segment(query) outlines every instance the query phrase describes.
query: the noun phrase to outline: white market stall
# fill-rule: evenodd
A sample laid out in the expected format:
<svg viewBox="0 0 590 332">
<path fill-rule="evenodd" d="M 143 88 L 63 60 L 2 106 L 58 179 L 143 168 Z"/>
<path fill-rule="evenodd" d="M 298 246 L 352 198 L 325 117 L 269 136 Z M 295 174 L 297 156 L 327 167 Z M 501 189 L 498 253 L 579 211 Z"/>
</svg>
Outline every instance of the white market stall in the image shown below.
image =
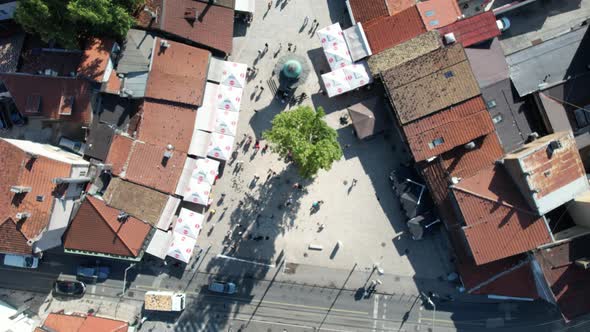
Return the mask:
<svg viewBox="0 0 590 332">
<path fill-rule="evenodd" d="M 320 41 L 329 64 L 332 70 L 336 70 L 337 69 L 353 63 L 345 40 L 344 35 L 339 23 L 335 23 L 317 31 L 317 35 Z"/>
<path fill-rule="evenodd" d="M 226 110 L 237 112 L 240 112 L 241 97 L 242 99 L 243 89 L 234 87 L 230 87 L 225 85 L 219 85 L 217 91 L 217 98 L 216 105 L 217 109 Z"/>
<path fill-rule="evenodd" d="M 207 158 L 202 159 L 198 159 L 195 166 L 191 177 L 199 182 L 206 182 L 212 186 L 214 184 L 218 174 L 219 174 L 219 167 L 220 163 L 219 161 Z"/>
<path fill-rule="evenodd" d="M 329 97 L 332 97 L 358 88 L 372 82 L 372 78 L 365 62 L 360 64 L 354 64 L 323 74 L 322 77 L 323 82 Z"/>
<path fill-rule="evenodd" d="M 180 234 L 176 232 L 173 232 L 173 238 L 167 253 L 167 255 L 183 262 L 188 263 L 190 260 L 194 251 L 194 248 L 196 244 L 196 239 Z"/>
<path fill-rule="evenodd" d="M 211 133 L 199 130 L 194 130 L 193 134 L 189 148 L 188 154 L 200 157 L 206 157 L 208 152 L 212 134 Z"/>
<path fill-rule="evenodd" d="M 222 110 L 218 109 L 216 112 L 214 130 L 217 133 L 233 136 L 235 137 L 237 132 L 237 128 L 239 119 L 239 113 L 227 110 Z"/>
<path fill-rule="evenodd" d="M 222 72 L 221 79 L 219 83 L 226 86 L 231 87 L 243 89 L 245 87 L 246 81 L 247 65 L 245 64 L 227 61 L 224 61 L 224 64 L 222 68 Z"/>
<path fill-rule="evenodd" d="M 205 205 L 210 205 L 211 201 L 210 197 L 212 186 L 204 181 L 200 182 L 196 179 L 191 178 L 183 194 L 183 200 L 198 204 Z"/>
<path fill-rule="evenodd" d="M 234 137 L 232 136 L 221 134 L 212 134 L 210 142 L 208 149 L 208 156 L 211 157 L 222 160 L 228 160 L 231 156 L 234 144 Z"/>
<path fill-rule="evenodd" d="M 201 106 L 197 110 L 196 122 L 195 123 L 194 130 L 202 130 L 212 132 L 215 122 L 216 109 L 217 101 L 217 96 L 218 84 L 207 82 L 205 87 L 203 101 Z"/>
<path fill-rule="evenodd" d="M 204 219 L 203 215 L 185 208 L 182 208 L 174 226 L 174 232 L 197 239 L 198 236 L 201 230 Z"/>
</svg>

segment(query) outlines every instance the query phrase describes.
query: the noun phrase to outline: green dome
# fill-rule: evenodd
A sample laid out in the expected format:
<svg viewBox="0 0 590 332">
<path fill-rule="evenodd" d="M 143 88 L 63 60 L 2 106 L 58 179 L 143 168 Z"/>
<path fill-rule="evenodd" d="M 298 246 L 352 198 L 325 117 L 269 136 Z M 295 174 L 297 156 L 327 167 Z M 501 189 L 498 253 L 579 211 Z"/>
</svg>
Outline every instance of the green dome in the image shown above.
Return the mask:
<svg viewBox="0 0 590 332">
<path fill-rule="evenodd" d="M 301 74 L 302 70 L 302 66 L 300 62 L 296 60 L 288 60 L 284 65 L 282 71 L 282 72 L 285 76 L 289 78 L 294 79 L 298 78 Z"/>
</svg>

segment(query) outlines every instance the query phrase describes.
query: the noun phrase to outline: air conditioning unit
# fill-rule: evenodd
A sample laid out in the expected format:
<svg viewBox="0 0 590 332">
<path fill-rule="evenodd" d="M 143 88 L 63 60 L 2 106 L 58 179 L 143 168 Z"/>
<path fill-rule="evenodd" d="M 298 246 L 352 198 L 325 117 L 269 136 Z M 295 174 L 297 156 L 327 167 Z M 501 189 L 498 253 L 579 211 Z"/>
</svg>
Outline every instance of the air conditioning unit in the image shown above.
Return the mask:
<svg viewBox="0 0 590 332">
<path fill-rule="evenodd" d="M 586 258 L 576 259 L 575 262 L 576 266 L 580 267 L 585 270 L 588 270 L 590 267 L 590 259 Z"/>
<path fill-rule="evenodd" d="M 445 44 L 452 44 L 456 42 L 456 39 L 454 33 L 451 32 L 444 35 Z"/>
</svg>

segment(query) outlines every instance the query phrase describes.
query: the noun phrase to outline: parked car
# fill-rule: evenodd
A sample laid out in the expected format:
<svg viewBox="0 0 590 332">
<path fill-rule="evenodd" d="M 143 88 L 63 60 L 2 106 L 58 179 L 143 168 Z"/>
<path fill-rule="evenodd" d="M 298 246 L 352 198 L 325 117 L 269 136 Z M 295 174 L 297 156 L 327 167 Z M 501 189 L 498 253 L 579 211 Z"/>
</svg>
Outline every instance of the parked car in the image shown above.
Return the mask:
<svg viewBox="0 0 590 332">
<path fill-rule="evenodd" d="M 511 25 L 510 20 L 506 17 L 500 17 L 496 22 L 498 29 L 502 32 L 503 32 L 509 29 Z"/>
<path fill-rule="evenodd" d="M 65 296 L 80 297 L 84 295 L 86 289 L 86 285 L 83 282 L 79 281 L 61 280 L 57 280 L 54 285 L 54 294 L 57 295 Z"/>
<path fill-rule="evenodd" d="M 21 255 L 5 254 L 4 257 L 4 265 L 15 267 L 24 268 L 34 269 L 38 267 L 39 261 L 37 257 Z"/>
<path fill-rule="evenodd" d="M 76 274 L 77 276 L 82 278 L 91 279 L 94 281 L 107 279 L 110 273 L 110 267 L 106 266 L 94 265 L 80 265 L 77 267 Z"/>
<path fill-rule="evenodd" d="M 212 281 L 209 285 L 208 289 L 212 292 L 219 293 L 228 294 L 232 294 L 236 293 L 237 289 L 235 284 L 230 282 L 229 282 Z"/>
</svg>

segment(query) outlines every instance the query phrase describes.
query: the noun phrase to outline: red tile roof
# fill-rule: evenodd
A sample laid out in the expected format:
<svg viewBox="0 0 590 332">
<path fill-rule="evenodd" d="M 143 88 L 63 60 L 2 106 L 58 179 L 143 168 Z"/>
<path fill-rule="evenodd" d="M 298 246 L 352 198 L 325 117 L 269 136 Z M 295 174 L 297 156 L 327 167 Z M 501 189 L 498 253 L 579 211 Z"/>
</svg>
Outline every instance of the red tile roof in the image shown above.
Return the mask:
<svg viewBox="0 0 590 332">
<path fill-rule="evenodd" d="M 352 11 L 355 21 L 363 24 L 368 21 L 378 17 L 385 16 L 389 16 L 390 14 L 387 7 L 386 0 L 349 0 L 350 7 Z"/>
<path fill-rule="evenodd" d="M 0 221 L 0 253 L 9 253 L 30 255 L 32 252 L 32 248 L 27 243 L 27 239 L 18 228 L 17 224 L 13 220 L 12 218 L 8 218 Z"/>
<path fill-rule="evenodd" d="M 91 95 L 92 91 L 89 83 L 87 80 L 79 78 L 55 77 L 23 74 L 14 74 L 0 73 L 0 80 L 4 82 L 8 90 L 12 96 L 19 111 L 28 116 L 39 116 L 49 119 L 70 121 L 85 124 L 89 124 L 92 116 L 91 105 Z M 73 97 L 73 109 L 70 115 L 58 114 L 64 105 L 62 104 L 64 97 Z"/>
<path fill-rule="evenodd" d="M 148 7 L 159 16 L 154 20 L 151 19 L 150 14 L 144 12 L 139 15 L 138 24 L 144 28 L 160 30 L 209 48 L 223 52 L 227 55 L 231 54 L 233 43 L 234 17 L 234 10 L 230 8 L 209 4 L 204 2 L 189 0 L 149 0 Z M 185 10 L 190 9 L 196 9 L 196 20 L 191 20 L 185 19 Z"/>
<path fill-rule="evenodd" d="M 477 138 L 493 132 L 495 129 L 485 105 L 484 100 L 480 97 L 476 97 L 429 116 L 407 124 L 402 127 L 411 151 L 416 161 L 421 161 L 439 155 L 456 147 L 467 143 Z M 443 141 L 440 145 L 434 146 L 433 141 L 437 139 L 442 139 Z"/>
<path fill-rule="evenodd" d="M 83 54 L 82 59 L 78 67 L 78 74 L 95 82 L 102 83 L 104 74 L 108 64 L 114 43 L 114 40 L 107 39 L 91 38 L 88 42 Z"/>
<path fill-rule="evenodd" d="M 138 133 L 138 139 L 158 146 L 166 146 L 171 143 L 177 151 L 187 152 L 191 142 L 197 112 L 196 110 L 164 103 L 145 101 L 143 107 Z"/>
<path fill-rule="evenodd" d="M 421 19 L 416 6 L 413 6 L 398 13 L 392 16 L 384 17 L 380 17 L 367 22 L 363 27 L 365 33 L 373 54 L 377 54 L 384 50 L 397 45 L 403 42 L 413 38 L 427 31 Z"/>
<path fill-rule="evenodd" d="M 440 28 L 456 22 L 462 14 L 456 0 L 428 0 L 428 1 L 417 2 L 417 7 L 424 25 L 428 31 Z"/>
<path fill-rule="evenodd" d="M 14 223 L 13 219 L 18 212 L 28 212 L 32 215 L 19 223 L 18 231 L 27 239 L 36 239 L 48 226 L 53 206 L 53 202 L 56 186 L 51 180 L 58 177 L 69 177 L 71 173 L 71 165 L 42 156 L 33 159 L 18 147 L 4 140 L 0 140 L 0 168 L 3 174 L 0 184 L 0 222 L 5 230 L 15 235 L 14 226 L 4 224 Z M 31 191 L 24 194 L 15 194 L 10 191 L 12 186 L 18 186 L 31 187 Z M 22 253 L 24 247 L 17 236 L 11 240 L 17 241 L 15 249 L 16 252 Z M 38 201 L 37 196 L 44 196 L 43 201 Z M 0 250 L 10 250 L 9 246 Z"/>
<path fill-rule="evenodd" d="M 588 257 L 590 250 L 590 236 L 584 236 L 562 244 L 536 252 L 535 257 L 541 266 L 545 278 L 551 290 L 563 317 L 568 321 L 590 312 L 590 301 L 587 300 L 590 296 L 590 271 L 575 265 L 575 260 Z"/>
<path fill-rule="evenodd" d="M 417 1 L 415 0 L 386 0 L 387 6 L 389 11 L 389 15 L 394 15 L 402 11 L 415 5 Z"/>
<path fill-rule="evenodd" d="M 491 10 L 483 13 L 461 20 L 439 29 L 441 36 L 452 32 L 458 42 L 462 43 L 463 47 L 467 47 L 488 40 L 500 35 L 501 33 L 497 26 L 495 15 Z"/>
<path fill-rule="evenodd" d="M 132 182 L 166 193 L 173 194 L 175 190 L 182 172 L 187 155 L 181 151 L 174 150 L 171 158 L 165 161 L 164 154 L 166 146 L 158 146 L 148 143 L 132 140 L 116 135 L 113 139 L 107 158 L 106 163 L 113 165 L 113 174 Z"/>
<path fill-rule="evenodd" d="M 127 322 L 94 316 L 88 316 L 79 314 L 75 315 L 69 315 L 52 313 L 47 316 L 43 326 L 58 332 L 127 332 L 129 325 Z"/>
<path fill-rule="evenodd" d="M 67 232 L 64 238 L 64 248 L 69 249 L 132 257 L 137 257 L 141 252 L 145 241 L 151 230 L 151 226 L 131 216 L 124 222 L 118 222 L 119 210 L 107 206 L 105 202 L 91 196 L 87 196 L 85 201 L 81 205 L 77 213 L 71 222 Z"/>
<path fill-rule="evenodd" d="M 197 106 L 202 105 L 204 90 L 211 53 L 205 50 L 172 41 L 166 41 L 171 46 L 163 47 L 161 43 L 163 39 L 157 38 L 155 44 L 154 56 L 146 87 L 145 96 L 149 98 L 166 100 L 174 102 Z"/>
<path fill-rule="evenodd" d="M 476 264 L 482 264 L 528 251 L 544 244 L 551 242 L 551 236 L 544 220 L 529 209 L 520 193 L 514 189 L 514 185 L 507 172 L 500 166 L 493 166 L 482 170 L 473 176 L 462 180 L 451 188 L 458 210 L 466 226 L 463 228 Z"/>
</svg>

